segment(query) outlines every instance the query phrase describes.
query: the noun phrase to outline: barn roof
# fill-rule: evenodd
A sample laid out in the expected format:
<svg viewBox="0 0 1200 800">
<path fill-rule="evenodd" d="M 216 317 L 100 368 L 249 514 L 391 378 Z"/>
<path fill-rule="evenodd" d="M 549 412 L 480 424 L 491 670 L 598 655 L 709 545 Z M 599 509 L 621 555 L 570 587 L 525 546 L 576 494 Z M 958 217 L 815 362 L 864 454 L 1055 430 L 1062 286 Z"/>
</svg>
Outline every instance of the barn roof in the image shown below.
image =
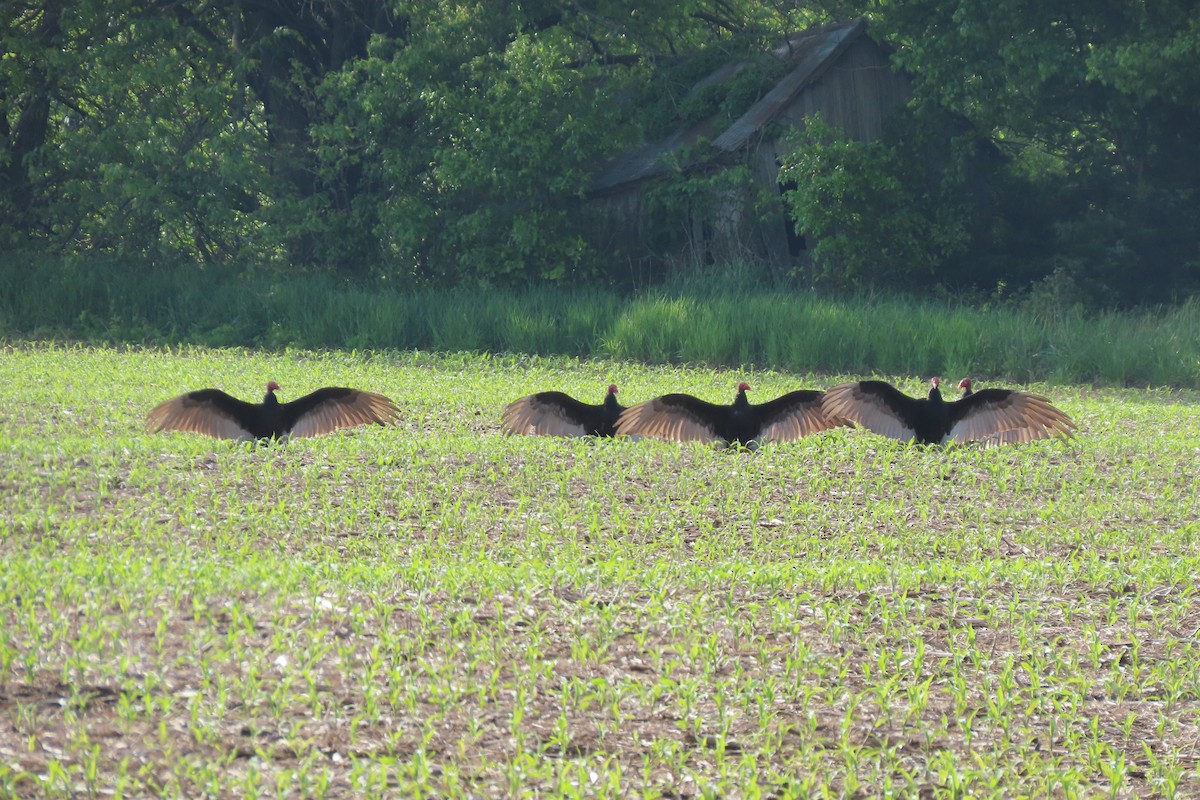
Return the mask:
<svg viewBox="0 0 1200 800">
<path fill-rule="evenodd" d="M 795 65 L 776 85 L 736 120 L 712 139 L 713 146 L 724 152 L 733 152 L 742 148 L 755 133 L 763 129 L 807 86 L 819 79 L 853 41 L 865 33 L 866 23 L 861 18 L 847 22 L 818 27 L 793 35 L 781 46 L 773 51 L 774 56 Z M 665 156 L 714 133 L 715 122 L 710 118 L 689 127 L 680 128 L 664 140 L 645 144 L 621 155 L 607 166 L 593 182 L 592 194 L 603 194 L 666 172 Z M 726 80 L 747 65 L 743 63 L 723 66 L 696 85 Z"/>
</svg>

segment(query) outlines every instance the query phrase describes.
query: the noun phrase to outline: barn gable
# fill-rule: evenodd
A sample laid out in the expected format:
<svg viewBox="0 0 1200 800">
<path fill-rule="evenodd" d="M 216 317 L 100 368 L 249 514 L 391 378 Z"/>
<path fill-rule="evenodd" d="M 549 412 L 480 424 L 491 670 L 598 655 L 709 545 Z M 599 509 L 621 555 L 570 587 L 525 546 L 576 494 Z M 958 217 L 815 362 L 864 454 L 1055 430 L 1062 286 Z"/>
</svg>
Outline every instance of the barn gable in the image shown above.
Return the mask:
<svg viewBox="0 0 1200 800">
<path fill-rule="evenodd" d="M 770 55 L 792 65 L 772 87 L 731 123 L 722 126 L 712 117 L 676 130 L 661 141 L 646 143 L 619 156 L 597 175 L 589 195 L 598 220 L 595 243 L 601 251 L 637 267 L 649 262 L 694 263 L 746 255 L 779 264 L 791 263 L 799 254 L 782 203 L 777 180 L 785 130 L 803 125 L 805 117 L 819 115 L 828 123 L 839 127 L 852 139 L 869 141 L 881 136 L 886 113 L 910 96 L 909 80 L 891 68 L 888 53 L 867 36 L 864 19 L 806 30 L 792 36 Z M 749 167 L 753 186 L 747 192 L 713 180 L 712 196 L 697 199 L 692 208 L 672 219 L 651 218 L 652 194 L 672 172 L 693 176 L 717 173 L 737 164 Z M 745 64 L 727 64 L 696 85 L 731 79 Z"/>
</svg>

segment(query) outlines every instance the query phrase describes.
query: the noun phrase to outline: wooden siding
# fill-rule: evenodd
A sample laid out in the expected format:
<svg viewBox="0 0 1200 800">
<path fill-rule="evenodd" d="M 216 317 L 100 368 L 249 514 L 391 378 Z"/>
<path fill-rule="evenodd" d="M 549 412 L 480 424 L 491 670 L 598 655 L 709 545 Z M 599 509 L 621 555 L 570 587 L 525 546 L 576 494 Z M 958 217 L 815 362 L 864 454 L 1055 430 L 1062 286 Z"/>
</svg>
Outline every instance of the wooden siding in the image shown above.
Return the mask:
<svg viewBox="0 0 1200 800">
<path fill-rule="evenodd" d="M 831 66 L 841 60 L 842 53 L 855 42 L 861 40 L 866 25 L 863 21 L 857 20 L 851 23 L 825 29 L 820 33 L 803 38 L 795 56 L 797 66 L 786 75 L 766 94 L 713 141 L 713 147 L 726 152 L 734 152 L 743 149 L 753 138 L 793 103 L 797 95 L 806 90 L 809 85 L 820 79 Z"/>
<path fill-rule="evenodd" d="M 819 114 L 827 123 L 838 126 L 852 139 L 869 142 L 881 136 L 884 118 L 891 109 L 907 100 L 911 93 L 909 78 L 891 69 L 886 54 L 870 40 L 861 38 L 851 44 L 821 78 L 811 84 L 780 112 L 776 121 L 802 127 L 805 117 Z"/>
</svg>

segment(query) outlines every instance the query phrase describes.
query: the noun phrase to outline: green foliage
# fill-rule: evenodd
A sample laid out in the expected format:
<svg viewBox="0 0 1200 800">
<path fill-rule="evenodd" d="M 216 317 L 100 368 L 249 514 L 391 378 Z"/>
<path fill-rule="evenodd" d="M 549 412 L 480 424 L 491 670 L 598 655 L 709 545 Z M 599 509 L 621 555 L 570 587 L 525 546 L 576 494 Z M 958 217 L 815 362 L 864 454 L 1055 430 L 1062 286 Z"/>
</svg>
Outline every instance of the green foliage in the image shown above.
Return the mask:
<svg viewBox="0 0 1200 800">
<path fill-rule="evenodd" d="M 444 148 L 433 174 L 437 184 L 458 190 L 444 236 L 435 248 L 440 260 L 454 263 L 460 274 L 492 279 L 532 277 L 557 281 L 569 275 L 577 276 L 585 253 L 578 207 L 590 177 L 588 169 L 604 152 L 615 121 L 603 95 L 587 87 L 597 76 L 588 70 L 568 70 L 565 64 L 584 56 L 577 43 L 564 36 L 518 37 L 510 43 L 503 55 L 503 66 L 498 68 L 485 56 L 470 65 L 470 81 L 480 88 L 475 94 L 447 94 L 438 111 L 451 133 L 452 146 Z"/>
<path fill-rule="evenodd" d="M 77 3 L 65 8 L 55 6 L 18 18 L 6 32 L 6 44 L 31 46 L 38 30 L 53 27 L 54 57 L 44 58 L 44 51 L 22 51 L 8 63 L 44 70 L 49 87 L 26 87 L 8 113 L 27 125 L 31 114 L 43 111 L 44 140 L 24 157 L 24 170 L 13 180 L 27 182 L 28 206 L 13 211 L 37 240 L 95 251 L 120 251 L 134 256 L 186 251 L 208 260 L 234 260 L 259 251 L 252 243 L 258 229 L 252 214 L 267 186 L 252 113 L 230 114 L 245 106 L 246 96 L 230 82 L 223 64 L 210 60 L 210 42 L 163 16 L 144 17 L 135 10 L 104 3 Z M 40 91 L 50 91 L 52 98 L 39 99 Z"/>
<path fill-rule="evenodd" d="M 1080 1 L 1049 6 L 1015 2 L 976 3 L 957 0 L 918 0 L 884 5 L 873 18 L 874 30 L 899 44 L 895 60 L 914 75 L 918 96 L 960 114 L 1013 160 L 1014 168 L 1028 176 L 1022 183 L 1003 173 L 992 177 L 1008 191 L 1010 238 L 984 242 L 1041 276 L 1065 268 L 1082 284 L 1095 287 L 1094 302 L 1135 302 L 1186 295 L 1200 286 L 1200 259 L 1196 255 L 1200 224 L 1195 213 L 1200 175 L 1200 158 L 1187 133 L 1200 125 L 1195 103 L 1200 45 L 1200 26 L 1189 3 L 1127 3 L 1120 0 Z M 1022 240 L 1021 223 L 1031 207 L 1045 218 L 1040 241 Z M 1052 165 L 1052 169 L 1028 171 L 1031 164 Z"/>
<path fill-rule="evenodd" d="M 750 168 L 744 164 L 730 164 L 717 157 L 712 149 L 702 143 L 695 148 L 682 148 L 672 156 L 671 172 L 646 188 L 644 202 L 643 244 L 652 251 L 670 254 L 687 253 L 684 263 L 668 263 L 675 273 L 691 274 L 698 278 L 702 272 L 700 265 L 723 264 L 736 273 L 732 265 L 743 253 L 713 249 L 713 225 L 734 229 L 741 225 L 743 215 L 753 214 L 763 201 L 762 189 L 755 181 Z M 715 237 L 722 247 L 739 240 L 735 236 L 724 235 Z"/>
<path fill-rule="evenodd" d="M 694 69 L 680 69 L 679 73 L 690 77 L 690 82 L 682 86 L 682 95 L 677 104 L 668 104 L 656 109 L 649 103 L 638 103 L 639 107 L 645 105 L 665 121 L 655 123 L 662 128 L 656 132 L 660 137 L 672 133 L 679 128 L 709 120 L 713 130 L 720 131 L 736 119 L 765 94 L 786 71 L 789 66 L 783 60 L 764 56 L 761 52 L 742 52 L 750 42 L 743 42 L 737 51 L 723 46 L 715 54 L 707 53 L 694 61 L 706 67 L 706 72 L 697 76 Z M 733 73 L 723 76 L 717 71 L 723 69 Z"/>
<path fill-rule="evenodd" d="M 1106 384 L 1200 386 L 1200 303 L 1138 312 L 1089 313 L 1082 302 L 1088 294 L 1064 271 L 1027 292 L 978 304 L 872 296 L 825 297 L 809 291 L 751 289 L 754 266 L 671 282 L 671 289 L 626 296 L 605 290 L 536 288 L 517 291 L 477 288 L 411 290 L 388 282 L 352 283 L 317 274 L 300 275 L 263 272 L 251 277 L 212 266 L 200 272 L 187 264 L 147 271 L 142 265 L 94 258 L 67 265 L 29 255 L 0 267 L 0 335 L 11 338 L 66 338 L 105 342 L 239 346 L 509 352 L 619 359 L 659 363 L 750 364 L 799 371 L 985 375 L 1021 380 L 1093 381 Z"/>
<path fill-rule="evenodd" d="M 9 179 L 0 195 L 6 241 L 33 241 L 59 252 L 100 252 L 325 269 L 349 277 L 385 276 L 404 283 L 561 281 L 595 277 L 603 264 L 583 243 L 587 222 L 579 203 L 597 163 L 637 136 L 637 112 L 620 99 L 653 79 L 652 60 L 672 49 L 717 51 L 719 42 L 763 37 L 782 28 L 789 13 L 746 2 L 648 3 L 632 14 L 621 2 L 578 8 L 428 0 L 399 7 L 377 0 L 351 5 L 221 1 L 186 10 L 154 0 L 119 5 L 105 0 L 68 0 L 46 6 L 18 3 L 0 24 L 0 96 L 7 98 L 0 133 L 0 164 Z"/>
<path fill-rule="evenodd" d="M 614 282 L 624 262 L 589 247 L 590 212 L 583 200 L 591 177 L 610 155 L 700 120 L 731 121 L 767 88 L 784 67 L 763 54 L 787 31 L 867 13 L 873 36 L 895 47 L 895 61 L 912 75 L 917 91 L 909 137 L 863 147 L 818 136 L 796 169 L 815 179 L 792 196 L 801 224 L 814 234 L 824 277 L 838 283 L 969 285 L 986 292 L 999 280 L 1022 288 L 1057 271 L 1067 272 L 1099 305 L 1177 299 L 1200 287 L 1200 221 L 1195 213 L 1200 164 L 1194 145 L 1200 26 L 1187 4 L 1076 0 L 1050 8 L 1011 0 L 788 4 L 735 0 L 624 2 L 499 4 L 477 0 L 330 3 L 218 0 L 194 6 L 157 0 L 14 0 L 0 21 L 0 247 L 149 260 L 181 258 L 207 265 L 316 269 L 350 279 L 385 278 L 403 286 Z M 723 80 L 696 87 L 714 68 L 739 63 Z M 662 191 L 664 206 L 698 188 L 676 185 Z M 952 163 L 943 170 L 932 157 L 948 140 Z M 966 123 L 947 135 L 946 113 Z"/>
<path fill-rule="evenodd" d="M 886 139 L 869 142 L 849 141 L 839 130 L 810 117 L 801 135 L 795 138 L 790 154 L 783 156 L 779 180 L 792 187 L 783 194 L 798 233 L 815 240 L 812 277 L 850 286 L 901 285 L 927 281 L 947 259 L 965 250 L 968 244 L 968 221 L 961 206 L 961 174 L 945 164 L 923 159 L 924 154 L 892 144 Z"/>
</svg>

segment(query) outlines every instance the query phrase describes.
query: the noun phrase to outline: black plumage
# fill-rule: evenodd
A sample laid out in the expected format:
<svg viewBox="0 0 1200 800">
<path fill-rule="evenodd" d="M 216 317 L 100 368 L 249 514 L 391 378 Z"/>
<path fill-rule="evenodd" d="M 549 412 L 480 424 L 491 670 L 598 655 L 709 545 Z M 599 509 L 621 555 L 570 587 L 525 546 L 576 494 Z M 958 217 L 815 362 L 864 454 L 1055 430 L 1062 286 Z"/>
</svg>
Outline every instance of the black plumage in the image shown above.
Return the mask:
<svg viewBox="0 0 1200 800">
<path fill-rule="evenodd" d="M 793 391 L 762 404 L 749 404 L 746 393 L 751 387 L 742 381 L 731 405 L 713 404 L 688 394 L 678 393 L 667 394 L 634 406 L 621 415 L 617 423 L 617 433 L 623 435 L 636 435 L 675 441 L 715 441 L 752 447 L 759 443 L 789 441 L 842 424 L 840 420 L 828 417 L 821 408 L 822 392 L 814 390 Z"/>
<path fill-rule="evenodd" d="M 262 403 L 251 403 L 236 398 L 218 389 L 206 389 L 189 392 L 159 404 L 147 415 L 147 427 L 153 432 L 174 430 L 198 433 L 218 438 L 230 438 L 247 440 L 318 436 L 340 429 L 366 424 L 391 424 L 398 418 L 399 410 L 393 401 L 380 394 L 344 387 L 324 387 L 290 402 L 280 403 L 274 392 L 281 390 L 275 381 L 270 381 Z"/>
<path fill-rule="evenodd" d="M 502 429 L 505 433 L 522 435 L 589 436 L 611 437 L 615 434 L 614 425 L 625 408 L 617 401 L 618 387 L 610 383 L 603 403 L 595 405 L 584 403 L 561 391 L 545 391 L 527 395 L 507 405 L 502 413 Z"/>
<path fill-rule="evenodd" d="M 884 436 L 903 441 L 913 440 L 922 444 L 936 444 L 951 441 L 983 441 L 989 445 L 1030 441 L 1051 436 L 1070 437 L 1075 425 L 1067 416 L 1043 397 L 1019 390 L 988 389 L 972 393 L 957 401 L 946 402 L 940 394 L 939 379 L 934 377 L 927 398 L 912 398 L 886 382 L 871 380 L 844 384 L 826 391 L 823 403 L 826 413 L 845 418 Z"/>
</svg>

